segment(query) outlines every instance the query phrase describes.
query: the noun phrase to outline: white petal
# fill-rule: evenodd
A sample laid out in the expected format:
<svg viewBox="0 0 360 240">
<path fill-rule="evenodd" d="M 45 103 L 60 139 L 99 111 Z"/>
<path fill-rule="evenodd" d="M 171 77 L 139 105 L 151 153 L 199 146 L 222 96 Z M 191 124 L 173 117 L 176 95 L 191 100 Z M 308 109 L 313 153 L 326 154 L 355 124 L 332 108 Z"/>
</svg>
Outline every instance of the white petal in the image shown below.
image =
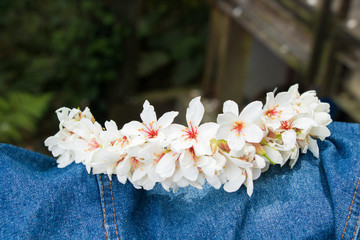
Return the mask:
<svg viewBox="0 0 360 240">
<path fill-rule="evenodd" d="M 146 183 L 143 184 L 143 188 L 146 190 L 152 190 L 154 187 L 156 183 L 157 182 L 150 180 L 152 179 L 148 179 L 146 182 Z"/>
<path fill-rule="evenodd" d="M 211 122 L 207 122 L 209 123 L 205 123 L 200 126 L 199 125 L 198 132 L 198 137 L 206 139 L 211 140 L 211 139 L 216 137 L 217 129 L 218 131 L 219 126 L 218 124 Z"/>
<path fill-rule="evenodd" d="M 132 181 L 137 181 L 144 177 L 147 173 L 147 171 L 143 168 L 141 167 L 139 167 L 135 169 L 132 176 Z"/>
<path fill-rule="evenodd" d="M 149 168 L 147 175 L 150 180 L 156 182 L 160 182 L 164 181 L 164 178 L 161 178 L 156 172 L 156 166 L 153 166 Z"/>
<path fill-rule="evenodd" d="M 185 168 L 189 168 L 195 165 L 195 164 L 192 153 L 188 150 L 187 150 L 185 151 L 184 152 L 184 153 L 180 155 L 179 160 L 180 166 L 184 167 Z"/>
<path fill-rule="evenodd" d="M 136 121 L 132 121 L 124 125 L 122 129 L 121 128 L 121 133 L 126 136 L 136 136 L 140 134 L 140 130 L 144 127 L 143 126 L 140 122 Z"/>
<path fill-rule="evenodd" d="M 200 139 L 196 142 L 195 142 L 193 146 L 194 146 L 195 153 L 197 156 L 206 155 L 211 155 L 212 153 L 212 152 L 209 139 Z"/>
<path fill-rule="evenodd" d="M 206 179 L 208 183 L 216 189 L 219 189 L 221 187 L 221 183 L 219 177 L 215 175 L 213 176 L 206 176 Z"/>
<path fill-rule="evenodd" d="M 228 144 L 231 150 L 238 151 L 242 150 L 245 145 L 245 139 L 244 141 L 243 137 L 239 136 L 234 136 L 228 140 Z"/>
<path fill-rule="evenodd" d="M 275 102 L 280 105 L 284 105 L 289 104 L 290 98 L 290 94 L 287 92 L 279 92 L 275 97 Z"/>
<path fill-rule="evenodd" d="M 296 128 L 304 130 L 307 130 L 314 126 L 318 125 L 317 124 L 313 119 L 309 118 L 307 118 L 303 117 L 303 118 L 296 119 L 293 123 L 293 127 Z"/>
<path fill-rule="evenodd" d="M 264 159 L 258 155 L 255 155 L 255 157 L 256 167 L 261 169 L 265 167 L 266 164 Z"/>
<path fill-rule="evenodd" d="M 315 110 L 315 111 L 320 112 L 324 112 L 329 113 L 330 111 L 330 105 L 331 104 L 322 102 L 318 104 Z"/>
<path fill-rule="evenodd" d="M 228 161 L 224 169 L 224 175 L 225 175 L 227 180 L 231 181 L 237 178 L 241 175 L 243 175 L 243 170 L 235 165 L 232 161 L 228 159 Z"/>
<path fill-rule="evenodd" d="M 284 165 L 283 164 L 283 160 L 281 155 L 280 152 L 268 146 L 263 146 L 264 150 L 265 150 L 267 155 L 271 160 L 273 162 L 276 164 Z"/>
<path fill-rule="evenodd" d="M 245 134 L 245 139 L 247 142 L 258 143 L 261 141 L 264 135 L 264 133 L 261 129 L 261 128 L 254 124 L 249 124 L 251 125 L 247 126 L 243 129 L 243 133 Z"/>
<path fill-rule="evenodd" d="M 250 198 L 253 192 L 253 178 L 252 171 L 250 169 L 246 169 L 246 173 L 247 175 L 245 183 L 245 185 L 247 188 L 247 193 L 249 197 L 250 195 Z"/>
<path fill-rule="evenodd" d="M 73 162 L 74 161 L 71 157 L 70 153 L 67 150 L 65 153 L 60 156 L 57 160 L 58 166 L 58 168 L 63 168 L 67 166 Z"/>
<path fill-rule="evenodd" d="M 130 158 L 126 157 L 123 161 L 119 162 L 119 163 L 116 169 L 116 172 L 118 176 L 127 176 L 129 172 L 131 167 L 130 164 Z"/>
<path fill-rule="evenodd" d="M 117 177 L 118 181 L 122 183 L 123 184 L 125 184 L 127 180 L 127 176 L 122 176 L 117 174 Z"/>
<path fill-rule="evenodd" d="M 314 115 L 314 119 L 319 125 L 323 125 L 325 126 L 331 123 L 332 121 L 330 114 L 329 114 L 325 112 L 315 112 Z"/>
<path fill-rule="evenodd" d="M 331 133 L 330 132 L 328 128 L 324 126 L 320 127 L 313 127 L 310 132 L 311 135 L 317 137 L 321 140 L 323 141 L 326 137 L 329 137 Z"/>
<path fill-rule="evenodd" d="M 253 180 L 255 180 L 259 178 L 261 174 L 261 169 L 259 168 L 251 168 L 251 169 L 253 176 Z"/>
<path fill-rule="evenodd" d="M 104 123 L 106 130 L 111 131 L 118 131 L 118 128 L 116 124 L 113 120 L 109 120 L 111 121 L 105 121 L 105 125 Z"/>
<path fill-rule="evenodd" d="M 156 114 L 152 105 L 151 106 L 147 100 L 146 100 L 143 105 L 143 110 L 140 116 L 143 122 L 148 125 L 148 124 L 152 122 L 156 122 L 157 120 Z"/>
<path fill-rule="evenodd" d="M 245 180 L 245 176 L 246 175 L 242 174 L 241 175 L 234 179 L 225 183 L 223 189 L 227 192 L 234 192 L 238 190 L 244 182 Z"/>
<path fill-rule="evenodd" d="M 268 92 L 266 96 L 266 102 L 264 108 L 265 112 L 266 111 L 269 109 L 273 108 L 275 106 L 275 102 L 274 93 L 272 92 Z"/>
<path fill-rule="evenodd" d="M 217 123 L 221 125 L 226 124 L 231 124 L 233 125 L 235 121 L 238 121 L 238 115 L 236 115 L 230 112 L 229 112 L 222 114 L 218 114 L 217 119 Z"/>
<path fill-rule="evenodd" d="M 186 114 L 186 118 L 188 125 L 189 127 L 190 125 L 190 121 L 193 126 L 199 126 L 200 123 L 204 114 L 204 107 L 200 101 L 200 97 L 196 97 L 190 101 L 189 106 L 187 109 Z"/>
<path fill-rule="evenodd" d="M 166 138 L 171 140 L 177 138 L 178 138 L 182 135 L 182 131 L 185 130 L 185 126 L 178 124 L 171 124 L 171 125 L 163 129 L 162 132 L 165 136 Z"/>
<path fill-rule="evenodd" d="M 237 103 L 231 100 L 227 100 L 229 101 L 224 102 L 223 107 L 223 112 L 225 113 L 229 112 L 235 114 L 237 116 L 239 116 L 239 109 Z"/>
<path fill-rule="evenodd" d="M 282 134 L 282 139 L 284 143 L 284 146 L 286 150 L 289 150 L 295 147 L 296 141 L 296 136 L 297 136 L 295 131 L 291 129 L 292 130 L 284 131 Z"/>
<path fill-rule="evenodd" d="M 175 117 L 178 115 L 178 112 L 172 111 L 170 112 L 168 112 L 164 114 L 159 118 L 158 122 L 158 126 L 162 126 L 160 127 L 165 128 L 167 127 L 173 122 Z"/>
<path fill-rule="evenodd" d="M 187 179 L 183 177 L 177 181 L 176 184 L 180 187 L 187 187 L 189 184 L 189 180 L 187 180 Z"/>
<path fill-rule="evenodd" d="M 229 159 L 230 159 L 233 164 L 239 167 L 244 168 L 248 168 L 252 166 L 252 163 L 247 162 L 237 158 L 230 157 Z"/>
<path fill-rule="evenodd" d="M 164 147 L 155 142 L 153 143 L 149 143 L 142 147 L 142 151 L 141 149 L 139 149 L 140 153 L 138 155 L 142 158 L 146 159 L 147 160 L 151 160 L 151 161 L 156 159 L 159 157 L 156 155 L 159 155 L 165 151 Z"/>
<path fill-rule="evenodd" d="M 169 153 L 167 153 L 162 157 L 156 166 L 156 173 L 159 174 L 160 177 L 166 178 L 170 177 L 174 174 L 175 170 L 175 162 L 178 156 L 177 154 Z"/>
<path fill-rule="evenodd" d="M 262 102 L 260 101 L 254 101 L 247 105 L 240 114 L 239 118 L 243 120 L 248 123 L 249 122 L 254 122 L 260 118 L 262 111 Z"/>
<path fill-rule="evenodd" d="M 216 138 L 220 140 L 223 139 L 227 141 L 228 140 L 232 138 L 232 135 L 236 135 L 232 133 L 231 130 L 233 127 L 234 123 L 230 123 L 232 124 L 222 124 L 218 129 L 216 134 Z"/>
<path fill-rule="evenodd" d="M 319 148 L 316 140 L 311 138 L 312 137 L 307 138 L 309 139 L 309 149 L 313 154 L 316 158 L 319 158 Z"/>
<path fill-rule="evenodd" d="M 191 181 L 195 181 L 197 179 L 199 172 L 197 168 L 198 167 L 192 166 L 188 168 L 182 167 L 180 167 L 180 169 L 184 177 Z"/>
<path fill-rule="evenodd" d="M 193 146 L 193 141 L 191 140 L 185 140 L 185 141 L 181 138 L 178 139 L 173 141 L 172 141 L 171 145 L 171 149 L 175 152 L 181 152 L 186 149 L 191 148 L 189 147 Z"/>
<path fill-rule="evenodd" d="M 185 153 L 182 159 L 180 159 L 180 168 L 182 175 L 186 178 L 191 181 L 195 181 L 197 179 L 199 172 L 196 165 L 193 160 L 192 155 L 189 151 L 185 151 Z"/>
</svg>

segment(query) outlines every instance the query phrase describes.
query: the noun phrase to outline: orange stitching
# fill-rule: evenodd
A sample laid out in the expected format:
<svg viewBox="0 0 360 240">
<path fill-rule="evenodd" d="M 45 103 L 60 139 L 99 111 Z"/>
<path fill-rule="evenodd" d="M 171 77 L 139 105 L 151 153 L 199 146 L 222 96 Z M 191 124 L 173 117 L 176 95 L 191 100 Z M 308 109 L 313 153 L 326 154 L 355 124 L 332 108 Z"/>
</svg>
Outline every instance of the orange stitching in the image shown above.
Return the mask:
<svg viewBox="0 0 360 240">
<path fill-rule="evenodd" d="M 102 203 L 103 210 L 104 222 L 103 220 L 104 224 L 105 234 L 106 239 L 108 239 L 106 228 L 106 216 L 105 205 L 104 196 L 103 183 L 101 177 L 101 175 L 99 175 L 99 177 L 101 184 L 102 197 L 103 205 Z"/>
<path fill-rule="evenodd" d="M 353 234 L 353 238 L 352 239 L 356 238 L 355 237 L 355 234 L 359 223 L 360 215 L 360 210 L 359 213 L 357 223 L 354 230 Z"/>
<path fill-rule="evenodd" d="M 345 238 L 344 237 L 345 232 L 347 227 L 348 221 L 349 221 L 352 210 L 353 203 L 356 195 L 357 191 L 360 181 L 360 177 L 359 177 L 357 185 L 353 196 L 349 212 L 345 226 L 343 232 L 341 239 Z"/>
<path fill-rule="evenodd" d="M 113 193 L 112 188 L 111 180 L 109 180 L 110 187 L 112 200 L 113 211 L 114 215 L 114 219 L 116 234 L 118 240 L 119 240 L 117 227 L 116 218 L 114 203 Z"/>
</svg>

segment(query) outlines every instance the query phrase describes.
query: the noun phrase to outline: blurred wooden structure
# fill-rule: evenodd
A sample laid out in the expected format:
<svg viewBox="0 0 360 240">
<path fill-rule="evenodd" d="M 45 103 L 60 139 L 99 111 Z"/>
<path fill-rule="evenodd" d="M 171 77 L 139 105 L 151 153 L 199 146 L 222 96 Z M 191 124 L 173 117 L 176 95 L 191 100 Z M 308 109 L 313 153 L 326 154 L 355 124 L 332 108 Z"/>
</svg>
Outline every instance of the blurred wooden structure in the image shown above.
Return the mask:
<svg viewBox="0 0 360 240">
<path fill-rule="evenodd" d="M 252 39 L 257 39 L 284 61 L 295 74 L 301 76 L 302 86 L 308 88 L 317 89 L 320 96 L 330 97 L 347 113 L 356 121 L 360 122 L 360 79 L 355 76 L 360 77 L 360 0 L 341 0 L 210 0 L 211 12 L 211 19 L 210 36 L 203 85 L 206 96 L 219 98 L 221 100 L 232 99 L 240 103 L 244 99 L 240 89 L 244 88 L 251 47 Z M 357 85 L 359 92 L 354 90 Z"/>
</svg>

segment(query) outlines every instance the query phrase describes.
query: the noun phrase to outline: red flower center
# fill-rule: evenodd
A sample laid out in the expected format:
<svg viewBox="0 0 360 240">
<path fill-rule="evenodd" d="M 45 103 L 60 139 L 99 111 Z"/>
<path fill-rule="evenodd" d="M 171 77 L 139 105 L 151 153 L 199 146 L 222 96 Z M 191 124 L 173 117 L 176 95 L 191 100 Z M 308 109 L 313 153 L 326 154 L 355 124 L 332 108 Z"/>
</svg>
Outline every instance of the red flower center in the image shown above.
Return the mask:
<svg viewBox="0 0 360 240">
<path fill-rule="evenodd" d="M 235 121 L 234 126 L 231 130 L 232 131 L 234 130 L 235 131 L 237 136 L 240 136 L 240 134 L 244 135 L 243 131 L 242 133 L 243 128 L 245 128 L 246 124 L 242 121 Z"/>
<path fill-rule="evenodd" d="M 190 126 L 191 127 L 189 127 L 184 130 L 182 130 L 186 133 L 182 135 L 186 140 L 191 139 L 195 139 L 195 141 L 198 135 L 198 130 L 196 126 L 193 126 L 191 121 L 189 122 Z"/>
<path fill-rule="evenodd" d="M 153 124 L 154 126 L 154 121 L 150 123 L 148 127 L 145 123 L 142 124 L 146 127 L 141 129 L 147 136 L 145 136 L 149 139 L 154 138 L 158 135 L 159 129 L 154 129 Z"/>
<path fill-rule="evenodd" d="M 277 109 L 279 105 L 276 105 L 274 108 L 270 109 L 265 112 L 265 115 L 273 119 L 275 119 L 276 117 L 280 117 L 279 116 L 282 112 L 282 110 L 279 110 Z"/>
<path fill-rule="evenodd" d="M 285 130 L 289 130 L 293 128 L 292 127 L 293 122 L 291 121 L 281 121 L 281 127 L 280 128 Z"/>
</svg>

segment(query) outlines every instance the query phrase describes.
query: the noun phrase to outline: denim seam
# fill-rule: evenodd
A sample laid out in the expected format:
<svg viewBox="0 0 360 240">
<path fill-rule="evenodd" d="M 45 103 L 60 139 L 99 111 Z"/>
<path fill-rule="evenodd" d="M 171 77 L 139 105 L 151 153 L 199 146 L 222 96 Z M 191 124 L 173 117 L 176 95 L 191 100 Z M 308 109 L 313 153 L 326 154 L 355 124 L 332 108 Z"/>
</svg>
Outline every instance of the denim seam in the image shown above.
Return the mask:
<svg viewBox="0 0 360 240">
<path fill-rule="evenodd" d="M 115 210 L 114 201 L 112 187 L 111 180 L 109 179 L 110 190 L 111 192 L 112 204 L 114 217 L 114 221 L 116 233 L 117 240 L 119 240 L 119 237 L 117 227 L 116 218 L 116 214 Z"/>
<path fill-rule="evenodd" d="M 101 175 L 97 175 L 99 176 L 100 184 L 101 182 L 102 199 L 103 216 L 104 218 L 103 224 L 104 224 L 105 235 L 106 239 L 108 239 L 106 227 L 106 216 L 105 203 L 104 194 L 103 183 L 101 177 Z"/>
<path fill-rule="evenodd" d="M 359 222 L 360 214 L 360 210 L 359 213 L 358 218 L 353 234 L 353 238 L 351 239 L 355 239 L 355 236 L 356 232 Z"/>
<path fill-rule="evenodd" d="M 358 179 L 357 186 L 356 186 L 354 194 L 352 200 L 350 207 L 349 213 L 348 214 L 347 221 L 346 221 L 342 236 L 341 237 L 342 240 L 344 237 L 345 232 L 350 218 L 353 208 L 353 204 L 356 196 L 358 187 L 360 182 L 360 176 Z M 358 223 L 355 228 L 354 234 L 355 234 Z"/>
</svg>

